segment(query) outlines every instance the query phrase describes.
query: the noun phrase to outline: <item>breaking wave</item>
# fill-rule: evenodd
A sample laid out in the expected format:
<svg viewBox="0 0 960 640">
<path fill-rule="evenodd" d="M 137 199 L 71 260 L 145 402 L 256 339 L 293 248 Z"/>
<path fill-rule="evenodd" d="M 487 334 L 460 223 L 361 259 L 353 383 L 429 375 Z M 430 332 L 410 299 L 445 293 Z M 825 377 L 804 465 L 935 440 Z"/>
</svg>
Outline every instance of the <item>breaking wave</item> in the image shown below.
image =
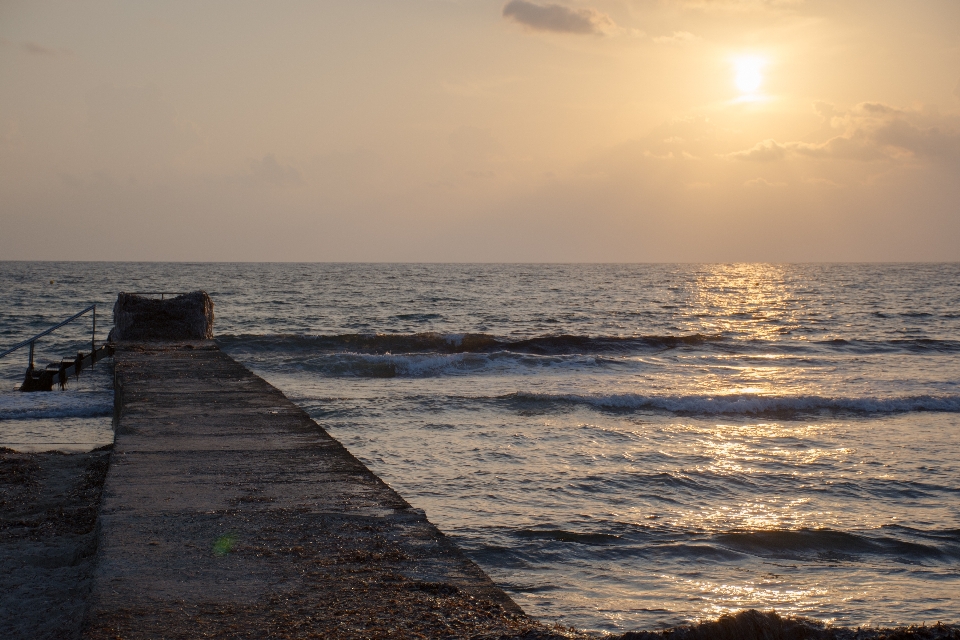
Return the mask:
<svg viewBox="0 0 960 640">
<path fill-rule="evenodd" d="M 482 354 L 413 354 L 407 355 L 346 353 L 314 358 L 301 365 L 303 369 L 314 371 L 322 375 L 338 377 L 359 377 L 382 378 L 405 377 L 429 377 L 488 368 L 491 363 L 489 356 Z"/>
<path fill-rule="evenodd" d="M 617 535 L 606 533 L 589 532 L 585 533 L 560 529 L 520 529 L 514 532 L 514 535 L 520 538 L 546 540 L 550 541 L 571 542 L 590 545 L 601 545 L 610 544 L 619 541 L 621 538 Z"/>
<path fill-rule="evenodd" d="M 832 561 L 855 561 L 866 555 L 882 555 L 893 556 L 908 564 L 936 561 L 954 561 L 960 557 L 960 537 L 955 535 L 947 539 L 933 539 L 929 536 L 905 535 L 898 531 L 877 532 L 870 534 L 839 531 L 831 529 L 801 529 L 797 530 L 772 530 L 733 532 L 717 535 L 714 539 L 719 545 L 730 550 L 757 556 L 790 559 L 806 559 Z"/>
<path fill-rule="evenodd" d="M 486 334 L 450 334 L 428 333 L 406 334 L 358 334 L 325 336 L 253 335 L 222 336 L 217 340 L 231 350 L 289 350 L 304 353 L 325 353 L 348 352 L 367 354 L 391 354 L 436 353 L 441 354 L 509 352 L 538 355 L 562 355 L 642 352 L 700 345 L 726 340 L 721 336 L 696 334 L 675 336 L 663 335 L 624 337 L 596 337 L 573 335 L 549 335 L 523 339 L 512 339 Z"/>
<path fill-rule="evenodd" d="M 926 395 L 884 398 L 868 397 L 778 396 L 767 396 L 752 394 L 663 396 L 635 394 L 559 394 L 518 392 L 502 398 L 510 402 L 567 403 L 586 405 L 605 410 L 646 410 L 695 415 L 741 415 L 783 417 L 821 413 L 844 413 L 861 414 L 900 413 L 922 411 L 960 413 L 960 396 L 940 396 Z"/>
<path fill-rule="evenodd" d="M 716 556 L 731 560 L 739 554 L 771 559 L 837 562 L 860 561 L 870 556 L 887 556 L 902 564 L 952 563 L 960 559 L 960 536 L 956 530 L 928 531 L 896 526 L 888 526 L 866 531 L 844 531 L 828 528 L 737 530 L 712 533 L 671 531 L 648 526 L 584 532 L 544 527 L 516 529 L 510 532 L 514 537 L 546 545 L 557 543 L 575 543 L 592 546 L 617 545 L 616 555 L 627 557 L 636 553 L 646 553 L 652 544 L 662 552 L 682 556 Z"/>
<path fill-rule="evenodd" d="M 497 352 L 489 354 L 473 353 L 440 354 L 436 353 L 412 354 L 381 354 L 341 353 L 320 355 L 296 362 L 298 370 L 314 372 L 322 376 L 337 377 L 363 377 L 382 378 L 405 377 L 417 378 L 464 374 L 543 371 L 547 369 L 568 369 L 573 370 L 605 364 L 600 358 L 595 356 L 542 356 Z"/>
<path fill-rule="evenodd" d="M 63 418 L 82 418 L 108 416 L 113 413 L 114 396 L 112 391 L 106 392 L 53 392 L 25 393 L 16 392 L 0 394 L 0 421 L 5 420 Z"/>
<path fill-rule="evenodd" d="M 881 341 L 876 340 L 838 339 L 814 342 L 813 344 L 829 348 L 832 350 L 859 353 L 886 353 L 890 352 L 923 353 L 960 353 L 960 340 L 917 338 L 915 339 L 893 339 Z"/>
<path fill-rule="evenodd" d="M 231 351 L 294 352 L 300 354 L 334 353 L 343 352 L 380 355 L 433 353 L 444 354 L 505 352 L 536 355 L 631 354 L 686 348 L 710 348 L 724 352 L 768 352 L 791 353 L 818 350 L 831 352 L 882 353 L 899 352 L 920 354 L 929 353 L 960 353 L 960 340 L 936 339 L 901 339 L 879 340 L 841 339 L 814 341 L 744 339 L 733 336 L 700 334 L 623 336 L 547 335 L 518 339 L 481 333 L 447 334 L 427 332 L 411 334 L 371 334 L 359 333 L 332 335 L 227 335 L 218 337 L 218 341 Z"/>
</svg>

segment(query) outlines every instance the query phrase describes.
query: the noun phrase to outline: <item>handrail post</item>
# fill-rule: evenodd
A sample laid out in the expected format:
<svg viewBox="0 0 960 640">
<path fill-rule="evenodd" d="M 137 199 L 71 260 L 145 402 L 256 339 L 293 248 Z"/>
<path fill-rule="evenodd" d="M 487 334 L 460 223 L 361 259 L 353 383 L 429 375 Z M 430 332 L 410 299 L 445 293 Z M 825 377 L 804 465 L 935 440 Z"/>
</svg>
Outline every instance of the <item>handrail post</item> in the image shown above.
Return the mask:
<svg viewBox="0 0 960 640">
<path fill-rule="evenodd" d="M 92 315 L 92 323 L 91 346 L 91 367 L 94 367 L 96 357 L 95 353 L 96 349 L 95 344 L 96 322 L 96 307 L 94 304 Z"/>
<path fill-rule="evenodd" d="M 28 371 L 32 371 L 34 367 L 34 341 L 29 342 L 29 360 Z"/>
</svg>

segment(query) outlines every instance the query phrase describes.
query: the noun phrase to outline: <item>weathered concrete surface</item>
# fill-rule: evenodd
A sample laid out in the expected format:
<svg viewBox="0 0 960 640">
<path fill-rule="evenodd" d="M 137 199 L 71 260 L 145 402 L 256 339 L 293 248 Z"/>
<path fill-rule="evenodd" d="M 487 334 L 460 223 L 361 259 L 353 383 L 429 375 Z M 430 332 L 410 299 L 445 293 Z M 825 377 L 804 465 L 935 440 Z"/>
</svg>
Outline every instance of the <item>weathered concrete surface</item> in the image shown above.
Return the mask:
<svg viewBox="0 0 960 640">
<path fill-rule="evenodd" d="M 116 351 L 119 415 L 116 440 L 102 499 L 97 566 L 85 638 L 306 637 L 518 637 L 557 637 L 522 614 L 521 610 L 429 522 L 278 391 L 207 342 L 173 345 L 123 345 Z"/>
</svg>

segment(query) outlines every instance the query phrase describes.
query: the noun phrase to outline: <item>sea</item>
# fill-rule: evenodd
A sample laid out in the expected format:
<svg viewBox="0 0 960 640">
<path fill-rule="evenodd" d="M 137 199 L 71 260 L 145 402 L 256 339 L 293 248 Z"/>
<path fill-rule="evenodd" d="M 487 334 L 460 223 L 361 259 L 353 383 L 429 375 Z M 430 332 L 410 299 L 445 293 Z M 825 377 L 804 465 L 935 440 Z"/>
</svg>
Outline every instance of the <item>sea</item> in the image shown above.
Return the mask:
<svg viewBox="0 0 960 640">
<path fill-rule="evenodd" d="M 244 264 L 0 262 L 0 351 L 97 302 L 96 335 L 88 315 L 37 343 L 37 364 L 74 356 L 106 338 L 117 293 L 206 290 L 215 302 L 215 334 L 221 348 L 278 388 L 440 528 L 531 616 L 600 633 L 662 628 L 752 607 L 844 626 L 960 623 L 960 264 Z M 53 393 L 18 393 L 28 354 L 23 349 L 0 360 L 0 446 L 23 450 L 84 450 L 112 442 L 112 370 L 108 359 Z"/>
</svg>

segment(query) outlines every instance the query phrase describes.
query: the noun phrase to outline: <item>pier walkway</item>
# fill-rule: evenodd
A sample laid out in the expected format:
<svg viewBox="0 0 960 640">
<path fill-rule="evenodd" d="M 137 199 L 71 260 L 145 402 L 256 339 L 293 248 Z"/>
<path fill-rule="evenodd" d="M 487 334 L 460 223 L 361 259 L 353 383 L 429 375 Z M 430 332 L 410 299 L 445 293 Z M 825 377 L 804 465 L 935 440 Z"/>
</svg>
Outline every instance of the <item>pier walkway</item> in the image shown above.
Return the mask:
<svg viewBox="0 0 960 640">
<path fill-rule="evenodd" d="M 220 351 L 211 340 L 191 343 L 120 344 L 115 352 L 119 422 L 101 507 L 97 564 L 84 638 L 279 638 L 556 637 L 524 615 L 518 606 L 429 522 L 276 389 Z"/>
</svg>

